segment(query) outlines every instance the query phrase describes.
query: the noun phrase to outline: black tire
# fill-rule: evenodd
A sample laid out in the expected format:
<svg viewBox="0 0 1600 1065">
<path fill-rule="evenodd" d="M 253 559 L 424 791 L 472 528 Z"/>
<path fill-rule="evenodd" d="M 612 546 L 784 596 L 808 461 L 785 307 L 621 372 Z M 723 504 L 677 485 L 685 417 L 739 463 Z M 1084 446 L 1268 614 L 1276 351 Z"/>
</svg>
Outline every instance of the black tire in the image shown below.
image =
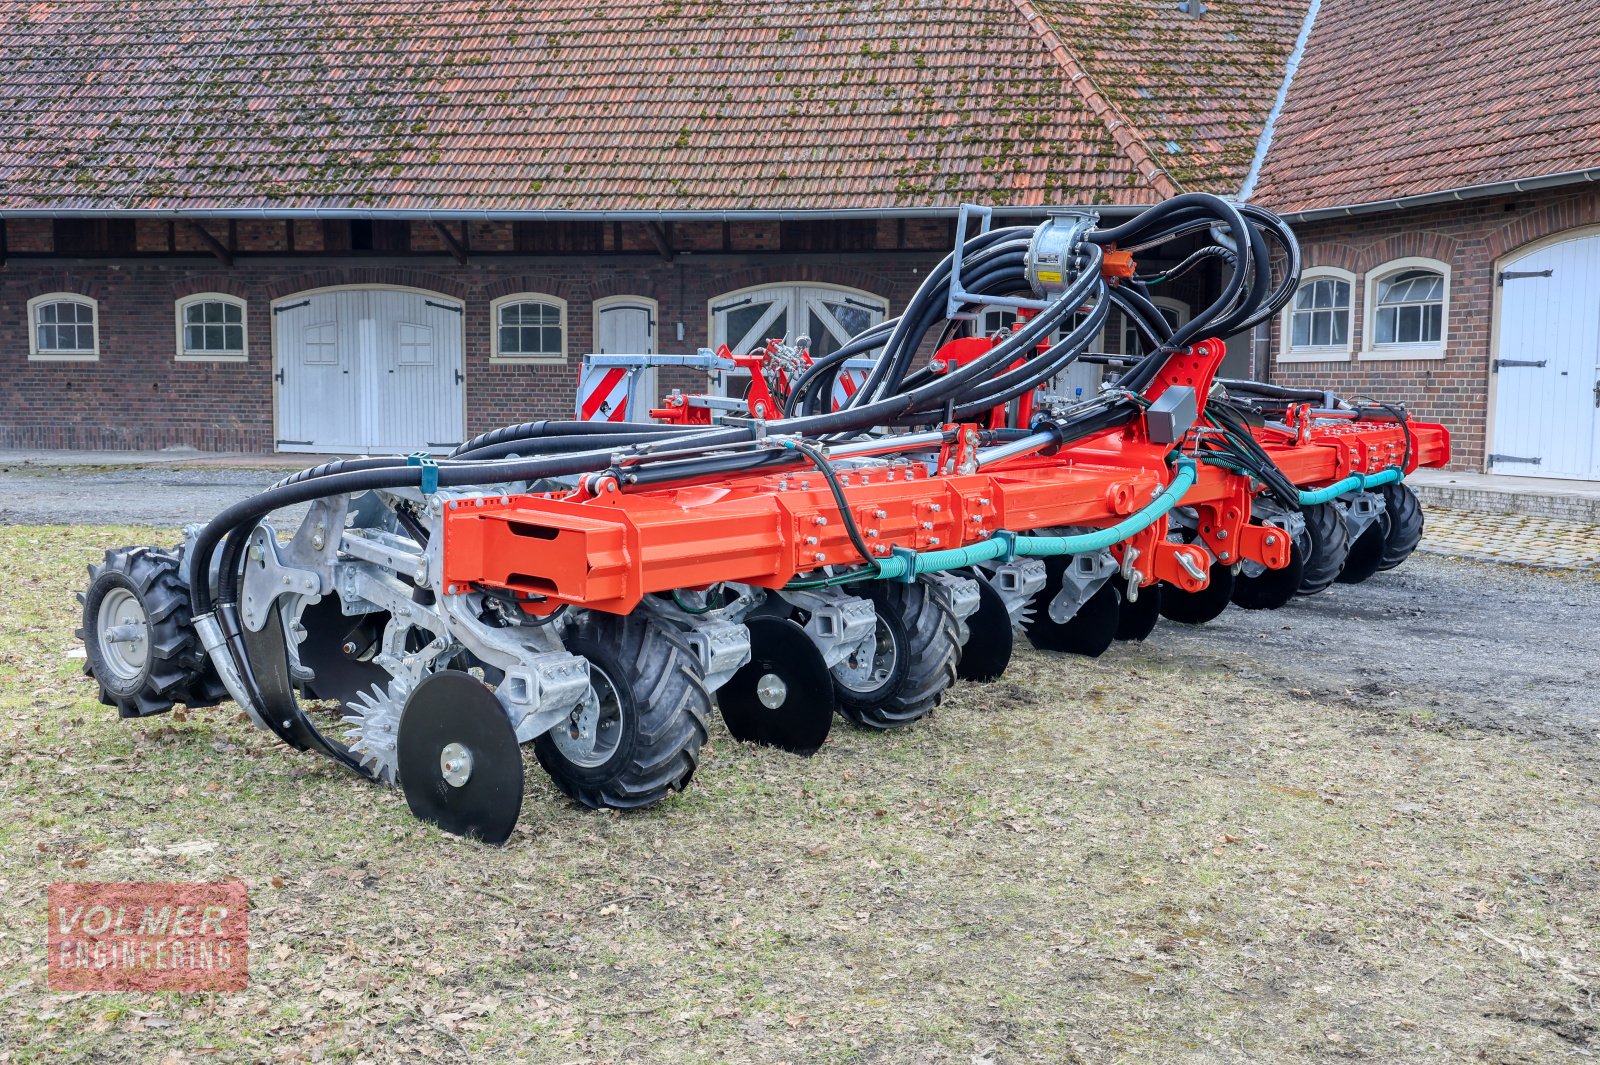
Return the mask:
<svg viewBox="0 0 1600 1065">
<path fill-rule="evenodd" d="M 1416 493 L 1408 486 L 1398 482 L 1386 485 L 1379 490 L 1385 501 L 1385 508 L 1390 520 L 1390 526 L 1378 567 L 1379 571 L 1392 569 L 1404 562 L 1420 543 L 1424 530 L 1424 517 L 1422 507 Z"/>
<path fill-rule="evenodd" d="M 706 739 L 711 702 L 696 656 L 683 634 L 638 612 L 624 617 L 588 611 L 570 626 L 564 643 L 569 652 L 585 657 L 600 676 L 593 681 L 603 708 L 614 698 L 613 733 L 602 748 L 597 739 L 591 760 L 574 755 L 571 744 L 564 749 L 553 730 L 534 739 L 535 756 L 560 789 L 576 802 L 591 808 L 631 809 L 651 805 L 686 786 L 697 768 L 700 751 Z"/>
<path fill-rule="evenodd" d="M 1299 595 L 1311 595 L 1326 589 L 1334 582 L 1343 566 L 1350 547 L 1348 530 L 1343 513 L 1333 502 L 1304 507 L 1302 511 L 1309 546 L 1298 590 Z"/>
<path fill-rule="evenodd" d="M 1374 575 L 1379 570 L 1391 525 L 1387 512 L 1378 515 L 1351 544 L 1344 564 L 1336 580 L 1346 584 L 1359 584 Z"/>
<path fill-rule="evenodd" d="M 881 730 L 901 728 L 923 718 L 937 706 L 946 690 L 956 681 L 960 650 L 958 619 L 929 584 L 920 580 L 910 583 L 883 581 L 866 591 L 892 636 L 905 651 L 895 666 L 900 679 L 892 685 L 883 684 L 870 693 L 852 693 L 848 699 L 841 694 L 838 707 L 839 714 L 855 725 Z M 836 682 L 836 693 L 842 691 Z"/>
<path fill-rule="evenodd" d="M 180 577 L 180 555 L 151 547 L 127 547 L 107 551 L 102 565 L 89 567 L 90 580 L 86 591 L 77 595 L 83 607 L 83 625 L 75 634 L 85 643 L 86 657 L 83 672 L 98 683 L 100 702 L 117 708 L 121 718 L 146 717 L 170 711 L 176 703 L 194 707 L 214 706 L 228 695 L 205 655 L 191 622 L 189 590 Z M 111 628 L 125 627 L 143 632 L 130 640 L 112 640 Z"/>
<path fill-rule="evenodd" d="M 1065 572 L 1072 563 L 1071 556 L 1051 556 L 1046 558 L 1046 582 L 1030 603 L 1031 617 L 1024 627 L 1028 640 L 1038 649 L 1096 657 L 1105 653 L 1115 639 L 1120 624 L 1121 594 L 1114 579 L 1108 579 L 1080 605 L 1074 616 L 1064 623 L 1055 622 L 1049 615 L 1049 606 L 1063 586 Z"/>
</svg>

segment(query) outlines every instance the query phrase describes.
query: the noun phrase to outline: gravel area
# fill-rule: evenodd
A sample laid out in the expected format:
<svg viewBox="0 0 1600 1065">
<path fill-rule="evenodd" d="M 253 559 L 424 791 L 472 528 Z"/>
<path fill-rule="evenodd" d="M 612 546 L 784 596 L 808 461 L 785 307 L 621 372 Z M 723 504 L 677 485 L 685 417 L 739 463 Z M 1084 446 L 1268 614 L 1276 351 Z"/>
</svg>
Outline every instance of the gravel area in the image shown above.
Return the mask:
<svg viewBox="0 0 1600 1065">
<path fill-rule="evenodd" d="M 64 467 L 17 465 L 0 468 L 0 525 L 118 525 L 131 524 L 177 527 L 193 522 L 206 521 L 242 498 L 262 490 L 290 472 L 281 468 L 217 468 L 193 466 L 167 467 L 160 466 Z M 289 511 L 292 520 L 298 520 L 298 513 Z"/>
</svg>

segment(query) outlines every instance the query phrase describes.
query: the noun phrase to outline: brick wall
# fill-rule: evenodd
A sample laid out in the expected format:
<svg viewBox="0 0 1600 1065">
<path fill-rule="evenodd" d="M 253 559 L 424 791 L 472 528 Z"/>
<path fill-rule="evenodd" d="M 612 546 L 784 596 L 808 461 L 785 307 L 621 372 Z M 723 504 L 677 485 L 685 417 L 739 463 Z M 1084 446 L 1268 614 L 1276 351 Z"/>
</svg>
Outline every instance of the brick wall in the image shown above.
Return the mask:
<svg viewBox="0 0 1600 1065">
<path fill-rule="evenodd" d="M 821 282 L 867 290 L 890 300 L 892 314 L 901 307 L 939 255 L 931 253 L 792 255 L 680 255 L 670 264 L 656 255 L 592 257 L 488 257 L 460 266 L 445 260 L 242 258 L 230 269 L 209 258 L 70 260 L 14 258 L 0 270 L 0 447 L 152 449 L 184 444 L 205 450 L 271 451 L 273 436 L 271 300 L 297 292 L 341 283 L 402 285 L 435 291 L 465 301 L 465 381 L 469 434 L 533 417 L 570 415 L 580 356 L 593 347 L 593 300 L 624 294 L 651 296 L 660 304 L 659 350 L 688 353 L 707 343 L 708 300 L 731 290 L 770 282 Z M 524 290 L 552 293 L 568 300 L 569 358 L 567 365 L 490 365 L 490 303 L 496 296 Z M 200 291 L 222 291 L 247 299 L 248 361 L 243 363 L 176 362 L 175 299 Z M 95 362 L 30 362 L 25 304 L 32 296 L 55 291 L 81 292 L 99 301 L 100 359 Z M 473 245 L 509 242 L 509 234 L 474 225 Z M 662 373 L 662 387 L 697 387 L 689 377 Z M 297 248 L 321 236 L 313 226 L 296 226 Z M 739 236 L 753 242 L 776 238 L 757 225 Z M 13 222 L 12 248 L 21 232 L 30 240 L 47 238 Z M 268 238 L 241 223 L 238 238 Z M 213 223 L 212 232 L 226 240 L 226 223 Z M 675 339 L 679 321 L 684 322 L 685 340 Z"/>
<path fill-rule="evenodd" d="M 1453 433 L 1454 468 L 1482 469 L 1484 461 L 1490 390 L 1495 282 L 1499 262 L 1523 246 L 1562 231 L 1600 223 L 1600 192 L 1587 189 L 1575 192 L 1556 190 L 1338 220 L 1302 223 L 1294 227 L 1302 245 L 1305 267 L 1334 266 L 1353 272 L 1353 335 L 1357 354 L 1366 335 L 1365 290 L 1367 273 L 1394 259 L 1415 256 L 1437 259 L 1451 266 L 1450 300 L 1445 359 L 1385 361 L 1279 362 L 1279 322 L 1272 328 L 1270 380 L 1291 386 L 1330 387 L 1346 395 L 1362 394 L 1406 403 L 1416 418 L 1444 423 Z"/>
</svg>

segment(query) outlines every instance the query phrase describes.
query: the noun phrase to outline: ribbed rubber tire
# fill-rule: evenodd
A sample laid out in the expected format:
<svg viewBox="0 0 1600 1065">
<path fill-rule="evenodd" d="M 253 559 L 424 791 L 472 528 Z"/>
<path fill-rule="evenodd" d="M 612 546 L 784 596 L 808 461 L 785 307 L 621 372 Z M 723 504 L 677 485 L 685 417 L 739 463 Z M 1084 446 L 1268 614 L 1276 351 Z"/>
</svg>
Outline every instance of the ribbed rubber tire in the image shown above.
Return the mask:
<svg viewBox="0 0 1600 1065">
<path fill-rule="evenodd" d="M 1382 486 L 1379 490 L 1385 501 L 1385 509 L 1390 518 L 1390 527 L 1378 567 L 1380 571 L 1392 569 L 1404 562 L 1420 543 L 1424 530 L 1424 515 L 1418 496 L 1409 486 L 1398 482 Z"/>
<path fill-rule="evenodd" d="M 180 555 L 154 547 L 125 547 L 107 551 L 102 565 L 89 565 L 89 587 L 77 596 L 83 607 L 83 625 L 74 633 L 86 646 L 83 674 L 97 681 L 101 703 L 117 708 L 122 719 L 164 714 L 179 703 L 191 707 L 213 706 L 228 696 L 225 688 L 208 662 L 191 621 L 189 590 L 180 577 Z M 107 595 L 120 588 L 135 597 L 143 611 L 148 629 L 146 662 L 135 674 L 124 676 L 107 664 L 98 631 L 101 605 Z"/>
<path fill-rule="evenodd" d="M 1350 546 L 1348 530 L 1343 513 L 1334 503 L 1330 502 L 1302 508 L 1309 545 L 1298 591 L 1299 595 L 1310 595 L 1324 590 L 1333 583 L 1342 568 Z"/>
<path fill-rule="evenodd" d="M 924 717 L 938 705 L 947 689 L 956 681 L 960 649 L 958 619 L 926 582 L 920 580 L 910 583 L 883 580 L 869 591 L 879 613 L 898 619 L 905 635 L 908 666 L 900 683 L 873 705 L 838 706 L 839 714 L 858 726 L 882 730 L 904 727 Z"/>
<path fill-rule="evenodd" d="M 589 611 L 570 625 L 564 642 L 568 652 L 584 656 L 604 670 L 618 691 L 622 735 L 605 763 L 585 767 L 565 757 L 549 732 L 534 739 L 535 755 L 561 791 L 580 804 L 592 808 L 630 809 L 653 805 L 687 785 L 696 770 L 711 711 L 711 699 L 693 649 L 682 634 L 640 612 L 621 616 Z"/>
</svg>

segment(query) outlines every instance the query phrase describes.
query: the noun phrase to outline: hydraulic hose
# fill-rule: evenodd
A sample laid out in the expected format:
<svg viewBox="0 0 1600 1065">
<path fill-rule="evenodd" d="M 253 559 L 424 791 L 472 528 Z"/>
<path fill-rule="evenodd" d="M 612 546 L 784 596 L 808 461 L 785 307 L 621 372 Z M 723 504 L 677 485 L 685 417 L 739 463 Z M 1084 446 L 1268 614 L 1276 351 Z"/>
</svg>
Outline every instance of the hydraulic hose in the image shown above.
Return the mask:
<svg viewBox="0 0 1600 1065">
<path fill-rule="evenodd" d="M 1375 474 L 1364 475 L 1356 473 L 1323 488 L 1315 490 L 1300 490 L 1299 499 L 1302 506 L 1312 506 L 1328 502 L 1340 496 L 1359 490 L 1363 490 L 1401 481 L 1404 476 L 1404 471 L 1397 467 L 1390 467 Z"/>
</svg>

